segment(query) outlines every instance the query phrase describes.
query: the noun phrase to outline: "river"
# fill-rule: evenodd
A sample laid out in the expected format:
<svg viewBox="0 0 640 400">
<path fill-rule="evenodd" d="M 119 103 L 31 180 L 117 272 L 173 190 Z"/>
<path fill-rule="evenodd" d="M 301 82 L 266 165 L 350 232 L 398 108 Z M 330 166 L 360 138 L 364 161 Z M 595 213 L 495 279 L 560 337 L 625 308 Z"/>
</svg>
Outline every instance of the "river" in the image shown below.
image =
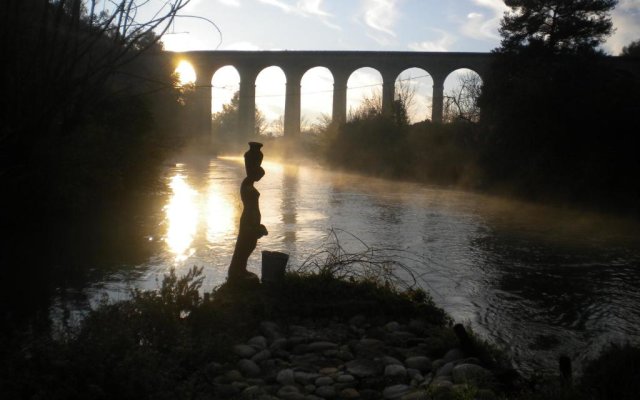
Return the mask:
<svg viewBox="0 0 640 400">
<path fill-rule="evenodd" d="M 483 195 L 416 184 L 395 182 L 327 171 L 318 167 L 286 165 L 270 161 L 267 149 L 264 164 L 266 176 L 254 186 L 259 190 L 263 224 L 269 229 L 269 235 L 261 239 L 249 262 L 249 269 L 260 274 L 261 250 L 283 251 L 290 254 L 289 266 L 294 268 L 332 242 L 333 231 L 346 251 L 358 252 L 367 249 L 389 249 L 420 277 L 418 281 L 455 320 L 472 326 L 477 333 L 511 353 L 517 368 L 526 373 L 555 371 L 558 354 L 567 354 L 580 364 L 597 353 L 607 342 L 640 342 L 640 230 L 631 222 L 599 215 L 541 206 Z M 194 265 L 204 267 L 205 277 L 203 289 L 210 290 L 224 281 L 233 248 L 242 206 L 239 197 L 239 185 L 245 174 L 241 158 L 200 158 L 169 166 L 166 176 L 168 194 L 163 206 L 154 211 L 162 223 L 145 227 L 145 238 L 158 249 L 146 262 L 136 265 L 122 265 L 82 290 L 93 305 L 106 294 L 113 300 L 126 298 L 131 287 L 154 289 L 167 271 L 173 266 L 180 275 Z"/>
</svg>

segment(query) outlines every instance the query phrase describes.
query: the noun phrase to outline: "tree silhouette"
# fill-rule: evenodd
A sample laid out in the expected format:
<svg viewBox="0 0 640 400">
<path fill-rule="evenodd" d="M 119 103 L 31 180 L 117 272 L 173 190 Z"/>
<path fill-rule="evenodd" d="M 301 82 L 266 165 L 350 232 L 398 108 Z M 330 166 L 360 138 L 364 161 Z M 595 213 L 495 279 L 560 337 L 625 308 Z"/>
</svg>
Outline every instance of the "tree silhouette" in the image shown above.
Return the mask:
<svg viewBox="0 0 640 400">
<path fill-rule="evenodd" d="M 623 47 L 621 54 L 621 56 L 628 57 L 640 57 L 640 39 L 630 43 L 629 45 Z"/>
<path fill-rule="evenodd" d="M 505 0 L 505 4 L 512 9 L 506 13 L 501 23 L 500 32 L 502 39 L 500 50 L 509 52 L 522 50 L 524 48 L 540 48 L 557 54 L 562 53 L 573 53 L 592 50 L 606 39 L 612 30 L 612 23 L 609 13 L 617 4 L 617 0 Z"/>
</svg>

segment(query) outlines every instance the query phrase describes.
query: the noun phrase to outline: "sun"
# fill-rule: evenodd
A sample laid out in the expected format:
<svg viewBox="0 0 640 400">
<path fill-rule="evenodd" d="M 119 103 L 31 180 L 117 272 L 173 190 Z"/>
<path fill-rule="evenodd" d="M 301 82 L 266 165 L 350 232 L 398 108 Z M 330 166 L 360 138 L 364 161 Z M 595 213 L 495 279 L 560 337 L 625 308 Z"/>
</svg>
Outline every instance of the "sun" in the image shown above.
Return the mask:
<svg viewBox="0 0 640 400">
<path fill-rule="evenodd" d="M 181 60 L 175 70 L 178 75 L 179 83 L 180 86 L 186 86 L 184 85 L 194 84 L 196 79 L 196 74 L 194 69 L 192 65 L 186 60 Z"/>
</svg>

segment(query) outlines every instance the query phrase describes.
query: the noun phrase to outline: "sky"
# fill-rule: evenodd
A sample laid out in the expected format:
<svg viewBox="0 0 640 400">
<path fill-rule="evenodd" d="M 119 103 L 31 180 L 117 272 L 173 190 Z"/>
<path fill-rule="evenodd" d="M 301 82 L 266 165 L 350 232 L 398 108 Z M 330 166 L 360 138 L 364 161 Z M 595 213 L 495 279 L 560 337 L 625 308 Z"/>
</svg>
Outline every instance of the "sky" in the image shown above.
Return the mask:
<svg viewBox="0 0 640 400">
<path fill-rule="evenodd" d="M 508 9 L 502 0 L 192 0 L 162 39 L 166 49 L 174 51 L 201 50 L 344 50 L 486 52 L 498 47 L 500 40 L 498 29 L 503 13 Z M 332 77 L 325 69 L 316 69 L 304 76 L 302 84 L 303 121 L 314 121 L 322 114 L 330 114 Z M 602 47 L 608 54 L 617 55 L 625 45 L 640 38 L 640 0 L 620 0 L 612 15 L 615 32 Z M 256 104 L 269 120 L 276 120 L 284 107 L 284 76 L 279 69 L 272 67 L 260 74 L 256 83 Z M 416 90 L 414 120 L 424 119 L 429 113 L 432 80 L 421 70 L 406 71 L 402 78 L 413 77 L 407 83 Z M 375 70 L 358 70 L 349 80 L 348 107 L 356 108 L 362 96 L 373 96 L 381 79 Z M 231 67 L 217 72 L 213 80 L 214 112 L 219 110 L 237 88 L 237 75 Z M 445 83 L 445 91 L 454 89 L 458 78 L 451 76 Z M 200 18 L 188 18 L 188 14 L 211 20 L 216 26 Z"/>
</svg>

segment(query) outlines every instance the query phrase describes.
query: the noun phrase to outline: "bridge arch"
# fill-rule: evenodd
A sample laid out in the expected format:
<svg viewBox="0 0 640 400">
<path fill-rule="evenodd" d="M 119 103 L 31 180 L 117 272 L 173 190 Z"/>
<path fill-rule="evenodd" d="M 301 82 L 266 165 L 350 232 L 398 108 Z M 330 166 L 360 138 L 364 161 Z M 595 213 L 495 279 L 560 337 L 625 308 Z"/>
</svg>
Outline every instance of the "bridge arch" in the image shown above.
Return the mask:
<svg viewBox="0 0 640 400">
<path fill-rule="evenodd" d="M 348 78 L 347 85 L 347 110 L 349 118 L 363 108 L 371 108 L 382 111 L 382 94 L 384 85 L 382 73 L 375 68 L 367 66 L 362 66 L 352 71 Z M 362 103 L 365 102 L 370 104 Z"/>
<path fill-rule="evenodd" d="M 415 67 L 404 69 L 396 78 L 395 83 L 395 100 L 400 100 L 404 102 L 409 119 L 412 123 L 418 122 L 426 119 L 432 117 L 433 79 L 426 69 Z"/>
<path fill-rule="evenodd" d="M 459 68 L 449 73 L 444 82 L 444 99 L 443 120 L 446 122 L 462 119 L 475 122 L 479 121 L 480 115 L 475 100 L 479 94 L 483 83 L 482 78 L 477 72 L 472 69 L 466 68 Z"/>
<path fill-rule="evenodd" d="M 334 83 L 333 75 L 327 67 L 321 66 L 316 66 L 305 71 L 301 79 L 301 130 L 307 130 L 311 129 L 314 123 L 326 116 L 332 116 L 333 87 Z"/>
<path fill-rule="evenodd" d="M 273 65 L 263 68 L 256 77 L 255 84 L 256 91 L 255 98 L 255 107 L 264 115 L 266 124 L 266 130 L 272 134 L 279 135 L 283 133 L 283 127 L 280 122 L 284 120 L 285 107 L 285 103 L 287 96 L 287 85 L 288 79 L 284 70 L 279 65 Z"/>
</svg>

